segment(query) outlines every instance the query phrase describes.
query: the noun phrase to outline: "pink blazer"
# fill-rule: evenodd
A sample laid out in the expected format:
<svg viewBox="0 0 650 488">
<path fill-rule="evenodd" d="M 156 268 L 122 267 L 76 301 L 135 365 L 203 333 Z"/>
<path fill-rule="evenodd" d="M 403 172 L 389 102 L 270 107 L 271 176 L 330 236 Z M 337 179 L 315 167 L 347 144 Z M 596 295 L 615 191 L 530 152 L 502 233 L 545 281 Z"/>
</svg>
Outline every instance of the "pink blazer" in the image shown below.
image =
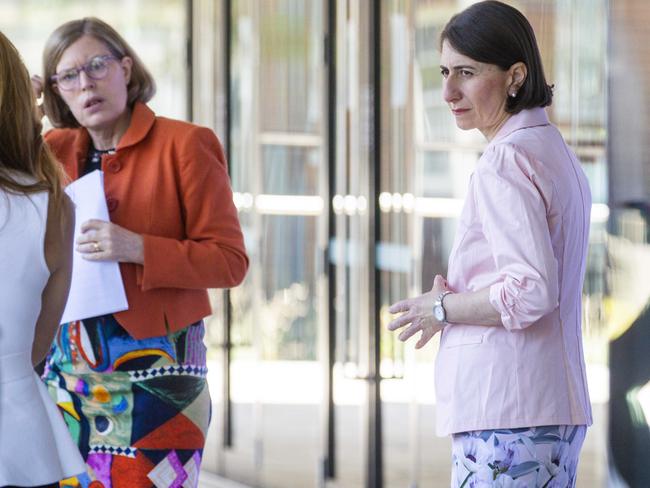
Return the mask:
<svg viewBox="0 0 650 488">
<path fill-rule="evenodd" d="M 581 296 L 584 277 L 590 220 L 591 198 L 587 180 L 575 155 L 567 146 L 559 132 L 548 120 L 543 108 L 521 111 L 509 119 L 485 150 L 473 174 L 449 261 L 448 283 L 453 291 L 462 292 L 489 288 L 491 303 L 501 315 L 503 326 L 493 327 L 453 324 L 444 329 L 436 362 L 437 429 L 439 436 L 464 431 L 563 424 L 576 425 L 592 423 L 581 336 Z"/>
</svg>

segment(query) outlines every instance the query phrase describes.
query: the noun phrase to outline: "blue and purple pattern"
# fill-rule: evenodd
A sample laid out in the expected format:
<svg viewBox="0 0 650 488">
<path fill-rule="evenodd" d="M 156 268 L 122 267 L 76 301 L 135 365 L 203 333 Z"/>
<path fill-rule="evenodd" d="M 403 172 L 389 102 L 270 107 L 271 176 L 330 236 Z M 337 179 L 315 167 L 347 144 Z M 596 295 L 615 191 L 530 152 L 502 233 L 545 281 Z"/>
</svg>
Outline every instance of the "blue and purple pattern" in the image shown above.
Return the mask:
<svg viewBox="0 0 650 488">
<path fill-rule="evenodd" d="M 475 431 L 454 434 L 452 438 L 452 473 L 451 488 L 574 488 L 580 451 L 586 434 L 586 426 L 563 426 L 546 426 L 530 428 Z"/>
</svg>

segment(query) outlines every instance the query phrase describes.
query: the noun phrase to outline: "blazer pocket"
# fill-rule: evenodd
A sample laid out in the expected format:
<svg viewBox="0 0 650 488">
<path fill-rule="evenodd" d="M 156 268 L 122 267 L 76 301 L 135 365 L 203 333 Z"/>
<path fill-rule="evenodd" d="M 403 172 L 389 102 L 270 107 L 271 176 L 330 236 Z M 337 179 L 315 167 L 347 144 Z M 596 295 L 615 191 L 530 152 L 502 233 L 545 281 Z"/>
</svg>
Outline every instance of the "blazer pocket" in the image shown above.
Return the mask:
<svg viewBox="0 0 650 488">
<path fill-rule="evenodd" d="M 472 333 L 465 330 L 454 330 L 454 325 L 449 325 L 443 332 L 442 341 L 442 348 L 450 348 L 468 345 L 472 345 L 481 344 L 484 339 L 484 333 Z M 467 327 L 473 327 L 472 325 Z"/>
</svg>

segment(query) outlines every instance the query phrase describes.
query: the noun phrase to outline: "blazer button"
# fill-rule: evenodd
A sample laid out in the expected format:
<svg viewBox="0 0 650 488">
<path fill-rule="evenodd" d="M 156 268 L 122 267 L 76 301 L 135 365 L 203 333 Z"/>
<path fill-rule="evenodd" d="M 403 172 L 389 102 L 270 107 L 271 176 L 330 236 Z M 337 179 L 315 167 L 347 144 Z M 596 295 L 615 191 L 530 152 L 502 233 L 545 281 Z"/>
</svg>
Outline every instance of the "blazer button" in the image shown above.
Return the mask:
<svg viewBox="0 0 650 488">
<path fill-rule="evenodd" d="M 118 206 L 118 200 L 112 197 L 108 197 L 106 200 L 108 210 L 111 212 L 115 210 Z"/>
<path fill-rule="evenodd" d="M 121 167 L 121 166 L 120 162 L 116 160 L 113 160 L 108 163 L 108 170 L 113 173 L 116 173 L 120 171 Z"/>
</svg>

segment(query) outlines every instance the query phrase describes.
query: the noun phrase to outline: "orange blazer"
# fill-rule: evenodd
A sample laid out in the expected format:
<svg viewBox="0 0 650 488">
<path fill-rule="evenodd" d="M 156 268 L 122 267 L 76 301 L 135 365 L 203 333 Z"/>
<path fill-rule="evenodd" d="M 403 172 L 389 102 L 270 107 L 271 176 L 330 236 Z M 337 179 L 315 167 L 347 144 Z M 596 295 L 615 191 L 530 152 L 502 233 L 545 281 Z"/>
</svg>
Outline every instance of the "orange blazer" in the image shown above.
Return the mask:
<svg viewBox="0 0 650 488">
<path fill-rule="evenodd" d="M 111 221 L 144 237 L 144 264 L 119 263 L 129 307 L 128 311 L 114 313 L 118 322 L 136 339 L 158 336 L 184 328 L 212 313 L 206 288 L 226 288 L 238 285 L 243 279 L 248 267 L 248 260 L 232 194 L 223 149 L 212 130 L 188 123 L 156 116 L 145 104 L 135 103 L 130 125 L 113 154 L 104 155 L 101 164 L 104 175 L 105 194 Z M 46 133 L 45 139 L 72 180 L 78 178 L 86 161 L 90 140 L 88 132 L 82 128 L 72 129 L 54 129 Z"/>
</svg>

